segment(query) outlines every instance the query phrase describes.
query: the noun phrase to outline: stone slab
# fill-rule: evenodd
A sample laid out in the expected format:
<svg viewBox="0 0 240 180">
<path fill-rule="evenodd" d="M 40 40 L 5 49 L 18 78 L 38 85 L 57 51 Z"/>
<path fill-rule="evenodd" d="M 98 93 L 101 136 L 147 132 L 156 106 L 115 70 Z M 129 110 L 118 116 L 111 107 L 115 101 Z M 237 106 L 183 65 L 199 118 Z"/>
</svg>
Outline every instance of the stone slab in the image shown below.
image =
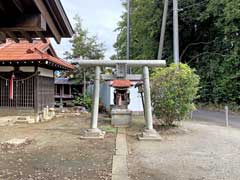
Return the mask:
<svg viewBox="0 0 240 180">
<path fill-rule="evenodd" d="M 128 176 L 127 158 L 128 157 L 124 156 L 115 155 L 114 157 L 113 155 L 113 159 L 112 174 L 115 175 L 124 175 Z"/>
<path fill-rule="evenodd" d="M 118 134 L 116 140 L 116 155 L 123 155 L 127 156 L 128 152 L 127 145 L 126 134 Z"/>
<path fill-rule="evenodd" d="M 28 144 L 30 140 L 28 139 L 30 138 L 15 138 L 11 139 L 1 144 L 7 144 L 11 145 L 18 146 L 25 144 Z"/>
<path fill-rule="evenodd" d="M 117 133 L 120 134 L 126 134 L 126 128 L 121 127 L 117 129 Z"/>
<path fill-rule="evenodd" d="M 128 176 L 124 174 L 122 175 L 112 175 L 112 180 L 128 180 Z"/>
<path fill-rule="evenodd" d="M 127 145 L 126 132 L 126 128 L 118 128 L 117 132 L 116 143 L 116 155 L 113 156 L 112 171 L 112 180 L 127 180 L 128 178 L 128 169 L 127 158 L 128 152 Z"/>
</svg>

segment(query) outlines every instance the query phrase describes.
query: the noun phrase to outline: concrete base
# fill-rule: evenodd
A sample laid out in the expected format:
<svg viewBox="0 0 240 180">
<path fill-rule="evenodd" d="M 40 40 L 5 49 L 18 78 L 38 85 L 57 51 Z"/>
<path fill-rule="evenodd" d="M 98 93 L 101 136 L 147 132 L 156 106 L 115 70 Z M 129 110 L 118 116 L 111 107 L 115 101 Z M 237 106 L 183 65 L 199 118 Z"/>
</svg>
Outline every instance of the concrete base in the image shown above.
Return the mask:
<svg viewBox="0 0 240 180">
<path fill-rule="evenodd" d="M 130 110 L 126 109 L 113 109 L 111 112 L 111 124 L 115 127 L 129 127 L 130 124 L 132 120 L 132 112 Z"/>
<path fill-rule="evenodd" d="M 142 134 L 139 135 L 138 138 L 140 141 L 161 141 L 162 139 L 158 132 L 154 129 L 150 130 L 149 129 L 145 129 L 142 133 Z"/>
<path fill-rule="evenodd" d="M 105 133 L 105 132 L 97 128 L 98 129 L 89 129 L 85 131 L 83 136 L 80 137 L 80 139 L 104 139 Z"/>
</svg>

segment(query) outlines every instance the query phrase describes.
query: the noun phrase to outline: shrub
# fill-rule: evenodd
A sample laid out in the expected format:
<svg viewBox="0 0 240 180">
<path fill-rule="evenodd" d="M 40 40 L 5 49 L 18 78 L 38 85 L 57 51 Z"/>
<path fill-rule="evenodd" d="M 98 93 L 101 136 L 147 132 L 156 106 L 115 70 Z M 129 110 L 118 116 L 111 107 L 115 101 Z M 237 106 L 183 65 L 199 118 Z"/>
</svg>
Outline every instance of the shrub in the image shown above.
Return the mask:
<svg viewBox="0 0 240 180">
<path fill-rule="evenodd" d="M 74 100 L 73 101 L 74 105 L 81 106 L 82 106 L 89 110 L 90 111 L 91 111 L 92 103 L 92 97 L 89 95 L 84 95 L 86 96 L 82 95 L 78 95 L 80 96 L 75 96 Z"/>
<path fill-rule="evenodd" d="M 195 109 L 193 101 L 196 97 L 198 89 L 199 81 L 199 76 L 195 74 L 193 70 L 186 64 L 180 64 L 177 70 L 175 63 L 166 68 L 158 68 L 154 70 L 151 77 L 152 77 L 152 100 L 153 104 L 154 112 L 157 118 L 161 119 L 163 125 L 170 126 L 172 125 L 174 121 L 178 121 L 186 119 L 189 112 Z"/>
</svg>

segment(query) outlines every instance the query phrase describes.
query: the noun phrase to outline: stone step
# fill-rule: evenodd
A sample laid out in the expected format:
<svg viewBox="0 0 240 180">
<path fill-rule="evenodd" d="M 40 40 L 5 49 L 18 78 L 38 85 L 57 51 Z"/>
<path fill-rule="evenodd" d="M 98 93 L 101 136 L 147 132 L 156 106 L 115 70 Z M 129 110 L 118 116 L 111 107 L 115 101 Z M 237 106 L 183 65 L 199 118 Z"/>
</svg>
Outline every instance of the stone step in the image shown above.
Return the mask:
<svg viewBox="0 0 240 180">
<path fill-rule="evenodd" d="M 33 121 L 35 120 L 28 116 L 20 116 L 16 118 L 15 124 L 27 124 L 35 122 Z"/>
</svg>

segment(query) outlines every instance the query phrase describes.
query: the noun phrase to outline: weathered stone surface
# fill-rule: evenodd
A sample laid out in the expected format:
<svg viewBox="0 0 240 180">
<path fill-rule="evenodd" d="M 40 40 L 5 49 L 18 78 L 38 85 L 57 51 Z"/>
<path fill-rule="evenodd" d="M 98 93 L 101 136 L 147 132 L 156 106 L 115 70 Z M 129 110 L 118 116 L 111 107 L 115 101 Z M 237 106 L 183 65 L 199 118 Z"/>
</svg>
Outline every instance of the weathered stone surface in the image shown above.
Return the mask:
<svg viewBox="0 0 240 180">
<path fill-rule="evenodd" d="M 128 152 L 127 145 L 126 135 L 124 134 L 120 134 L 118 133 L 116 140 L 116 155 L 122 155 L 127 156 Z"/>
<path fill-rule="evenodd" d="M 121 156 L 115 155 L 117 156 L 113 156 L 113 165 L 112 174 L 115 175 L 126 175 L 128 174 L 127 161 L 127 157 L 125 156 Z"/>
<path fill-rule="evenodd" d="M 112 180 L 127 180 L 129 178 L 125 175 L 112 175 Z"/>
<path fill-rule="evenodd" d="M 17 146 L 25 144 L 28 144 L 29 142 L 29 138 L 16 138 L 9 140 L 3 143 L 4 144 L 8 144 Z"/>
<path fill-rule="evenodd" d="M 138 137 L 139 140 L 144 141 L 161 141 L 162 139 L 158 132 L 156 130 L 152 129 L 151 130 L 145 129 Z"/>
<path fill-rule="evenodd" d="M 127 161 L 128 153 L 126 135 L 126 128 L 118 128 L 116 140 L 116 154 L 114 157 L 113 155 L 112 173 L 112 180 L 123 180 L 128 179 L 128 168 Z"/>
<path fill-rule="evenodd" d="M 80 139 L 104 139 L 105 133 L 105 132 L 99 129 L 89 129 L 85 131 L 83 136 L 80 137 Z"/>
<path fill-rule="evenodd" d="M 19 149 L 17 148 L 22 148 L 26 146 L 27 145 L 31 144 L 32 140 L 33 139 L 25 138 L 14 138 L 12 139 L 11 139 L 7 141 L 0 143 L 0 149 L 4 151 L 8 151 L 16 148 Z"/>
<path fill-rule="evenodd" d="M 132 120 L 132 112 L 130 110 L 124 109 L 113 109 L 111 113 L 112 120 L 111 121 L 112 125 L 114 125 L 116 127 L 129 127 L 130 124 Z"/>
</svg>

